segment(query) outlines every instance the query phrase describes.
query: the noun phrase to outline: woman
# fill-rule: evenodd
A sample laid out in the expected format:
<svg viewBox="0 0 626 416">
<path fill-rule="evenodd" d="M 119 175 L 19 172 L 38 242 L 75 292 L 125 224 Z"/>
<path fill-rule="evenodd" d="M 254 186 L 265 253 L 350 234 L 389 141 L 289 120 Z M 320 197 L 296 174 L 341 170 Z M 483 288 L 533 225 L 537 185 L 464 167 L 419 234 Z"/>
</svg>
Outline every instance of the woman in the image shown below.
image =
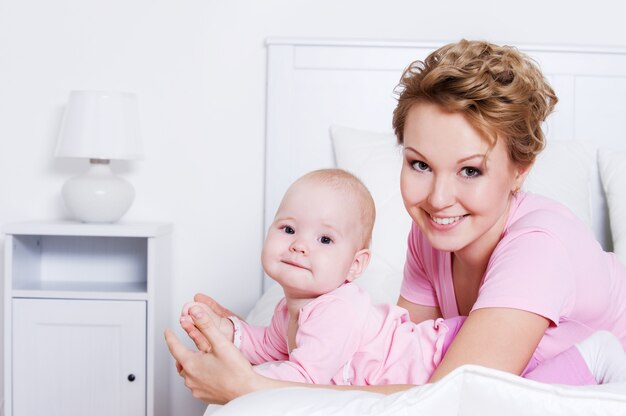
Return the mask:
<svg viewBox="0 0 626 416">
<path fill-rule="evenodd" d="M 400 187 L 405 206 L 413 220 L 399 305 L 407 309 L 413 321 L 461 315 L 468 317 L 430 381 L 435 381 L 464 364 L 477 364 L 522 375 L 599 329 L 611 330 L 626 344 L 626 268 L 610 253 L 604 253 L 587 227 L 566 208 L 548 199 L 518 191 L 545 141 L 540 127 L 558 100 L 534 62 L 512 48 L 462 40 L 434 51 L 424 62 L 413 62 L 402 77 L 393 123 L 399 143 L 405 148 Z M 191 353 L 167 333 L 168 345 L 181 366 L 181 374 L 195 396 L 209 402 L 223 402 L 258 389 L 291 385 L 258 376 L 229 341 L 219 335 L 205 316 L 196 316 L 197 330 L 188 331 L 200 349 L 209 353 Z M 401 390 L 409 386 L 368 386 L 368 390 L 388 393 Z"/>
</svg>

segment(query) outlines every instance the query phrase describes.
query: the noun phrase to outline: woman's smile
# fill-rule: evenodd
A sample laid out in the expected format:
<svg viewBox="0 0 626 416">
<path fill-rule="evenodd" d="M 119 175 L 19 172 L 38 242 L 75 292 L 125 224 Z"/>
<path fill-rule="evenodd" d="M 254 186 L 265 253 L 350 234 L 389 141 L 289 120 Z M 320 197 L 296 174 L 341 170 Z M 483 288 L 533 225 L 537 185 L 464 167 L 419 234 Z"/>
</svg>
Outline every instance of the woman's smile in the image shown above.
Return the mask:
<svg viewBox="0 0 626 416">
<path fill-rule="evenodd" d="M 431 220 L 433 224 L 436 228 L 444 230 L 449 229 L 457 225 L 465 219 L 469 214 L 458 216 L 436 216 L 429 214 Z"/>
</svg>

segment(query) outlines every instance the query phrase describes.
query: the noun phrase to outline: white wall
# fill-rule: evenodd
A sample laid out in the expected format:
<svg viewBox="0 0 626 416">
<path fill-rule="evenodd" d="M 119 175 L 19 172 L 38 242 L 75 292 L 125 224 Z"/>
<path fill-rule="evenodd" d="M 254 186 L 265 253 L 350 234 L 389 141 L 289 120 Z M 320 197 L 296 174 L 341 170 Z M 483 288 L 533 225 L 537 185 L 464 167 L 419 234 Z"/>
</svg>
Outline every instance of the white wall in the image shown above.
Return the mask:
<svg viewBox="0 0 626 416">
<path fill-rule="evenodd" d="M 247 312 L 262 290 L 259 256 L 262 240 L 262 215 L 266 53 L 263 39 L 276 36 L 419 40 L 455 40 L 464 36 L 514 44 L 570 44 L 626 46 L 626 33 L 621 2 L 606 0 L 587 2 L 529 0 L 509 3 L 494 0 L 427 2 L 412 0 L 310 0 L 0 0 L 0 225 L 19 220 L 67 218 L 59 193 L 65 179 L 82 171 L 84 164 L 55 161 L 52 152 L 65 100 L 71 89 L 109 89 L 133 91 L 139 94 L 146 160 L 113 166 L 136 186 L 137 198 L 125 221 L 160 220 L 174 222 L 172 327 L 176 325 L 179 307 L 197 291 L 207 292 L 240 314 Z M 204 406 L 192 399 L 177 376 L 173 375 L 173 414 L 200 414 Z"/>
</svg>

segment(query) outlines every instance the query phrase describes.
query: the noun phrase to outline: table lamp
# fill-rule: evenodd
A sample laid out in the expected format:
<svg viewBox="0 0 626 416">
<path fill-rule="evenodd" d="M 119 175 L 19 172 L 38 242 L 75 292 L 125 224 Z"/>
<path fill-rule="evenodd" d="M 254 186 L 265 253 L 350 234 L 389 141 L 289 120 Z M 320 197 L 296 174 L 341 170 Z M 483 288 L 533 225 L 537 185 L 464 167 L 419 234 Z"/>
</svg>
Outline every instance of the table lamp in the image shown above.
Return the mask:
<svg viewBox="0 0 626 416">
<path fill-rule="evenodd" d="M 137 100 L 134 94 L 122 92 L 90 91 L 71 91 L 63 118 L 54 157 L 67 158 L 82 158 L 89 159 L 89 168 L 84 174 L 71 178 L 64 183 L 62 190 L 62 196 L 67 207 L 78 220 L 90 223 L 108 223 L 115 222 L 127 212 L 134 198 L 134 188 L 129 182 L 113 173 L 110 164 L 110 160 L 127 160 L 138 159 L 142 157 L 139 123 L 139 114 Z"/>
</svg>

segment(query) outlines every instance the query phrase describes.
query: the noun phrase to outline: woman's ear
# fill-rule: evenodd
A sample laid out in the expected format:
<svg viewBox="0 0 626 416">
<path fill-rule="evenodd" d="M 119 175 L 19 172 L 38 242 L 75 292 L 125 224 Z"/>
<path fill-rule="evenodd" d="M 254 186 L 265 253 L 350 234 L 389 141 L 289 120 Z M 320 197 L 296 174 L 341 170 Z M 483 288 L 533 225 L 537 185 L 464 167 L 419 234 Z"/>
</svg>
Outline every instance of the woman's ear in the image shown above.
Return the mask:
<svg viewBox="0 0 626 416">
<path fill-rule="evenodd" d="M 369 249 L 362 249 L 355 254 L 353 261 L 346 278 L 346 282 L 350 282 L 358 277 L 364 272 L 368 265 L 371 257 L 371 253 Z"/>
<path fill-rule="evenodd" d="M 513 194 L 520 190 L 525 180 L 532 168 L 535 162 L 524 165 L 517 164 L 515 167 L 515 171 L 516 175 L 514 181 L 512 192 Z"/>
</svg>

